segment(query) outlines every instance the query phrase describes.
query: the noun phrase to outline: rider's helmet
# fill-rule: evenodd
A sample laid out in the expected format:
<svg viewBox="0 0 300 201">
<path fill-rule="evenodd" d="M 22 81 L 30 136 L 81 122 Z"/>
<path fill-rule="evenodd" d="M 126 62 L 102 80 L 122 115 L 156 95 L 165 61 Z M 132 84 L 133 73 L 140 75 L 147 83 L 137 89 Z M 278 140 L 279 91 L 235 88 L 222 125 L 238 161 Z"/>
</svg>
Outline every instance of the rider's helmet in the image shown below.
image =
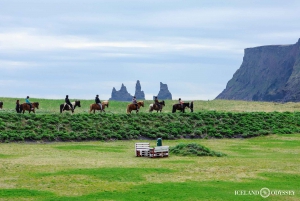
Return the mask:
<svg viewBox="0 0 300 201">
<path fill-rule="evenodd" d="M 181 98 L 178 99 L 181 100 Z"/>
<path fill-rule="evenodd" d="M 65 96 L 68 97 L 68 95 Z"/>
<path fill-rule="evenodd" d="M 136 96 L 132 97 L 135 98 L 136 98 Z"/>
<path fill-rule="evenodd" d="M 27 96 L 27 100 L 29 97 L 30 96 Z"/>
<path fill-rule="evenodd" d="M 96 95 L 97 98 L 99 95 Z"/>
</svg>

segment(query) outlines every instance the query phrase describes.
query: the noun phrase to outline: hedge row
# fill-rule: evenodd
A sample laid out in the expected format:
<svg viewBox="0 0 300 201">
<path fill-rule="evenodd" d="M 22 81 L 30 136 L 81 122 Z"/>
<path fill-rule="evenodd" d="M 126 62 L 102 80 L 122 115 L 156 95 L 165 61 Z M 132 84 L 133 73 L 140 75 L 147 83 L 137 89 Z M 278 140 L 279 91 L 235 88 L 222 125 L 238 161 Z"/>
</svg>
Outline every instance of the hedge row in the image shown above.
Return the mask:
<svg viewBox="0 0 300 201">
<path fill-rule="evenodd" d="M 72 115 L 68 114 L 26 114 L 0 113 L 0 142 L 19 141 L 36 141 L 40 140 L 49 141 L 91 140 L 128 139 L 138 139 L 144 137 L 154 139 L 158 137 L 165 139 L 174 139 L 183 137 L 192 138 L 217 138 L 252 137 L 261 135 L 274 134 L 280 133 L 281 134 L 300 133 L 300 113 L 296 112 L 292 113 L 288 112 L 281 113 L 277 112 L 267 113 L 263 112 L 243 113 L 217 112 L 213 112 L 165 114 L 133 114 L 129 115 L 125 114 L 76 114 Z"/>
</svg>

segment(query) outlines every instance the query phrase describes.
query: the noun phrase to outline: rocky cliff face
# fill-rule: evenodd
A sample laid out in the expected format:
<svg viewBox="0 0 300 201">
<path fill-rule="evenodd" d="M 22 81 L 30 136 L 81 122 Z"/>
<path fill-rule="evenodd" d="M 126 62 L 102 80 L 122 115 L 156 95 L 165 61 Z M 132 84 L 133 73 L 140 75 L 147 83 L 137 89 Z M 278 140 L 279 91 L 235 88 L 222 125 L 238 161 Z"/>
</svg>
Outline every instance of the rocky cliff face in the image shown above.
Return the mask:
<svg viewBox="0 0 300 201">
<path fill-rule="evenodd" d="M 168 88 L 167 84 L 162 84 L 164 83 L 160 82 L 160 90 L 157 96 L 159 100 L 172 100 L 172 95 L 168 89 Z M 154 97 L 153 98 L 154 100 Z"/>
<path fill-rule="evenodd" d="M 135 92 L 136 99 L 141 100 L 145 100 L 145 96 L 144 91 L 141 90 L 141 87 L 140 82 L 141 81 L 137 80 Z"/>
<path fill-rule="evenodd" d="M 122 84 L 121 88 L 118 92 L 115 88 L 113 88 L 111 98 L 109 100 L 125 101 L 131 101 L 133 97 L 133 96 L 128 93 L 127 88 L 123 85 L 125 84 Z"/>
<path fill-rule="evenodd" d="M 280 101 L 284 102 L 293 101 L 300 101 L 300 39 L 295 45 L 280 45 L 264 46 L 245 49 L 243 61 L 241 66 L 235 73 L 232 79 L 228 82 L 226 87 L 221 94 L 220 93 L 215 99 L 229 99 L 236 100 L 259 101 Z"/>
</svg>

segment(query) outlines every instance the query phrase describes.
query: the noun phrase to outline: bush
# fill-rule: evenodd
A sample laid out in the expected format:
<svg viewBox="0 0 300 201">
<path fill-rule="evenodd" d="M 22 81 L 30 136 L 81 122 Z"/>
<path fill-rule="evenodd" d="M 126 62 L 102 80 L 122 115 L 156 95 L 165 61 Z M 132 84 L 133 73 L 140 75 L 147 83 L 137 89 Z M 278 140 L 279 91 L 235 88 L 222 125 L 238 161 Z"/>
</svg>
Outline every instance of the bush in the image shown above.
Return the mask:
<svg viewBox="0 0 300 201">
<path fill-rule="evenodd" d="M 208 148 L 196 143 L 192 143 L 188 144 L 181 143 L 173 147 L 170 148 L 170 153 L 174 153 L 175 155 L 188 156 L 215 156 L 219 157 L 224 156 L 226 155 L 220 152 L 216 152 L 212 151 L 209 149 Z"/>
</svg>

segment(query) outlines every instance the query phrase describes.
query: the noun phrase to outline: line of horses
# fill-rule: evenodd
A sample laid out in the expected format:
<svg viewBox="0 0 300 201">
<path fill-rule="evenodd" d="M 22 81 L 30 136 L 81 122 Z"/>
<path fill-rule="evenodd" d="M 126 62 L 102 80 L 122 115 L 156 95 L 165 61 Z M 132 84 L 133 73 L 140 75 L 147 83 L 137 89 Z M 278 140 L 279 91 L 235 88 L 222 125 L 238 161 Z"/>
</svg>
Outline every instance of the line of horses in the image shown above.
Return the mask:
<svg viewBox="0 0 300 201">
<path fill-rule="evenodd" d="M 31 112 L 35 113 L 35 109 L 39 109 L 39 102 L 34 102 L 33 101 L 31 109 L 29 104 L 25 103 L 19 104 L 16 105 L 16 109 L 17 113 L 22 113 L 24 114 L 27 110 L 30 114 Z M 174 104 L 172 107 L 172 113 L 174 113 L 178 110 L 184 113 L 186 108 L 189 108 L 192 113 L 193 111 L 193 101 L 191 102 L 183 103 L 183 105 L 179 104 Z M 64 103 L 60 105 L 60 114 L 64 111 L 71 111 L 73 114 L 76 107 L 81 107 L 80 100 L 75 100 L 77 101 L 71 102 L 72 106 L 72 109 L 68 104 Z M 100 110 L 100 112 L 105 112 L 105 108 L 109 108 L 109 101 L 103 101 L 102 104 L 102 108 L 97 104 L 95 103 L 90 105 L 90 113 L 93 111 L 94 114 L 96 110 Z M 144 101 L 140 101 L 136 103 L 138 104 L 129 104 L 128 103 L 126 112 L 129 114 L 134 110 L 138 113 L 140 108 L 145 106 L 144 105 Z M 165 105 L 165 101 L 160 101 L 162 102 L 159 102 L 160 107 L 156 104 L 150 104 L 149 107 L 149 112 L 155 111 L 160 112 L 162 112 L 162 110 Z M 3 102 L 0 101 L 0 109 L 4 108 L 3 107 Z"/>
</svg>

